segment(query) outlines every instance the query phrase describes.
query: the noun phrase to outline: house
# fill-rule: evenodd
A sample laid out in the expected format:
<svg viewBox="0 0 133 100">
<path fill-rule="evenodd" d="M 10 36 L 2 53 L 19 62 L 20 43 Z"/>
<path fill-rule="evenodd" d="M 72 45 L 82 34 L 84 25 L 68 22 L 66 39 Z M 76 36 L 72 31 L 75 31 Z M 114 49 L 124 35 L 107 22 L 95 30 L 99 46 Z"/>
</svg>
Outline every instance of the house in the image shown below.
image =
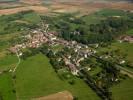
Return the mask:
<svg viewBox="0 0 133 100">
<path fill-rule="evenodd" d="M 121 40 L 125 42 L 133 43 L 133 36 L 121 36 L 120 39 Z"/>
<path fill-rule="evenodd" d="M 125 62 L 125 60 L 123 60 L 119 62 L 121 63 L 119 64 L 124 64 Z"/>
<path fill-rule="evenodd" d="M 56 37 L 52 37 L 51 40 L 52 41 L 58 39 Z"/>
<path fill-rule="evenodd" d="M 78 73 L 78 71 L 75 65 L 71 63 L 68 59 L 64 57 L 64 61 L 65 63 L 68 67 L 73 75 L 77 75 Z"/>
</svg>

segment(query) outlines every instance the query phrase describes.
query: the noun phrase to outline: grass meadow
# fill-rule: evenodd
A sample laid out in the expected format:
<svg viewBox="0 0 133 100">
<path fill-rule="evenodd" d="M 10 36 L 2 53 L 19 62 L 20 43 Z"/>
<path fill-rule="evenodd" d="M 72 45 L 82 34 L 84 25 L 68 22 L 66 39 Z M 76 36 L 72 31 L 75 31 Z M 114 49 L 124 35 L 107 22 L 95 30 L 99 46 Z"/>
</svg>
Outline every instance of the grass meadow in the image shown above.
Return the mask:
<svg viewBox="0 0 133 100">
<path fill-rule="evenodd" d="M 0 96 L 2 96 L 2 100 L 16 100 L 16 95 L 15 94 L 14 87 L 11 74 L 9 73 L 5 73 L 1 75 L 0 76 Z M 0 99 L 1 100 L 1 97 Z"/>
<path fill-rule="evenodd" d="M 112 87 L 111 90 L 113 94 L 113 99 L 116 100 L 132 100 L 133 98 L 133 94 L 132 96 L 133 92 L 133 84 L 132 86 L 133 82 L 133 79 L 127 79 L 125 80 L 124 80 L 120 83 Z"/>
</svg>

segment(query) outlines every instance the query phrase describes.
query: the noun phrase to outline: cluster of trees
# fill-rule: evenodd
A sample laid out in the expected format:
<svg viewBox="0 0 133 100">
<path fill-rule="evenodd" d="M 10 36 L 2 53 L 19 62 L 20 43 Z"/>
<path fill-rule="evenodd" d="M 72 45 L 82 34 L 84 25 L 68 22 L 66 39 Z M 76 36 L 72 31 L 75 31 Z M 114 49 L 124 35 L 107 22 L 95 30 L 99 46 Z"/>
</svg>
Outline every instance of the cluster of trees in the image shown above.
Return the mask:
<svg viewBox="0 0 133 100">
<path fill-rule="evenodd" d="M 105 87 L 103 88 L 102 86 L 102 88 L 98 86 L 97 85 L 95 79 L 94 79 L 90 76 L 86 70 L 81 70 L 80 73 L 84 79 L 85 82 L 94 90 L 97 94 L 98 95 L 104 100 L 111 100 L 112 98 L 112 94 L 109 90 L 109 89 Z"/>
<path fill-rule="evenodd" d="M 39 53 L 40 51 L 39 50 L 40 48 L 35 49 L 37 48 L 29 48 L 23 51 L 23 55 L 20 57 L 24 60 L 25 60 L 29 57 L 33 56 Z"/>
<path fill-rule="evenodd" d="M 82 78 L 85 78 L 86 83 L 98 94 L 101 98 L 109 100 L 112 99 L 112 94 L 109 90 L 109 89 L 114 83 L 118 83 L 119 81 L 118 78 L 119 80 L 120 73 L 119 68 L 118 70 L 115 66 L 115 64 L 109 62 L 101 59 L 99 57 L 93 56 L 91 57 L 88 58 L 90 59 L 85 59 L 85 60 L 81 62 L 81 66 L 86 66 L 84 67 L 88 66 L 92 68 L 93 69 L 98 66 L 102 68 L 102 72 L 101 70 L 98 74 L 92 76 L 91 74 L 84 69 L 81 70 L 81 74 Z M 118 81 L 116 81 L 117 79 Z"/>
<path fill-rule="evenodd" d="M 40 49 L 41 53 L 42 53 L 47 56 L 50 60 L 51 65 L 53 66 L 56 72 L 60 69 L 64 68 L 65 67 L 65 63 L 63 59 L 62 61 L 62 56 L 64 53 L 65 52 L 61 51 L 56 52 L 56 53 L 49 49 L 48 50 L 48 46 L 47 49 L 45 45 L 44 47 L 43 47 Z M 59 61 L 57 61 L 58 59 Z M 59 60 L 59 59 L 60 59 L 61 60 Z"/>
<path fill-rule="evenodd" d="M 47 21 L 52 23 L 52 28 L 53 26 L 55 30 L 56 28 L 60 34 L 58 35 L 61 37 L 67 40 L 75 40 L 82 43 L 86 44 L 91 43 L 97 43 L 110 42 L 122 34 L 125 34 L 127 30 L 133 28 L 133 20 L 131 16 L 133 15 L 129 14 L 129 18 L 121 17 L 108 17 L 107 19 L 103 20 L 101 20 L 101 22 L 97 24 L 92 24 L 88 25 L 87 22 L 84 21 L 82 17 L 80 18 L 75 18 L 75 17 L 71 15 L 67 15 L 55 17 L 53 18 L 54 19 L 45 17 L 42 19 L 46 19 L 50 20 L 49 21 Z"/>
<path fill-rule="evenodd" d="M 126 33 L 127 30 L 133 28 L 133 20 L 129 19 L 117 18 L 110 17 L 112 18 L 105 19 L 107 20 L 102 21 L 98 24 L 91 24 L 90 26 L 86 26 L 82 25 L 82 22 L 81 25 L 76 28 L 75 29 L 74 31 L 81 33 L 79 34 L 74 34 L 73 30 L 71 30 L 71 26 L 67 23 L 63 23 L 59 24 L 61 25 L 60 29 L 61 27 L 61 37 L 65 38 L 63 39 L 71 40 L 75 40 L 82 43 L 86 44 L 91 43 L 97 43 L 106 42 L 110 42 L 122 34 Z"/>
<path fill-rule="evenodd" d="M 87 58 L 84 60 L 80 62 L 80 64 L 83 68 L 84 67 L 88 66 L 93 69 L 97 67 L 98 66 L 100 66 L 100 62 L 99 64 L 96 59 L 92 57 L 88 57 L 90 58 Z"/>
</svg>

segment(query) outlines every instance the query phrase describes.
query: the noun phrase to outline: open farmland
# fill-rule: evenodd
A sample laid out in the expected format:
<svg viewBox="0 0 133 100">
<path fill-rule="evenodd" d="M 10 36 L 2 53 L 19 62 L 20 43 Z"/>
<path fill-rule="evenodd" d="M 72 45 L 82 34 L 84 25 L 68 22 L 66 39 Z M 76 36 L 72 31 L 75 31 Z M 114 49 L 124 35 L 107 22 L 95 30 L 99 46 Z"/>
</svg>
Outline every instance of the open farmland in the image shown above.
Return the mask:
<svg viewBox="0 0 133 100">
<path fill-rule="evenodd" d="M 127 62 L 129 64 L 133 63 L 133 44 L 128 42 L 118 42 L 119 36 L 127 35 L 132 35 L 132 16 L 133 4 L 125 2 L 118 2 L 114 3 L 110 2 L 92 2 L 95 0 L 89 0 L 90 2 L 86 2 L 86 0 L 75 0 L 69 3 L 68 0 L 64 0 L 63 2 L 58 2 L 61 0 L 52 0 L 53 2 L 45 5 L 41 0 L 20 0 L 21 1 L 16 3 L 20 7 L 14 6 L 13 8 L 10 6 L 11 2 L 7 3 L 9 6 L 4 9 L 0 7 L 0 50 L 0 99 L 7 100 L 67 100 L 83 100 L 113 100 L 131 100 L 133 91 L 132 86 L 132 80 L 124 73 L 119 73 L 124 70 L 120 69 L 122 68 L 128 70 L 133 71 L 132 66 L 128 66 Z M 119 63 L 125 61 L 119 69 L 114 65 L 118 62 Z"/>
<path fill-rule="evenodd" d="M 6 70 L 8 70 L 14 67 L 16 64 L 18 60 L 16 56 L 10 55 L 6 55 L 8 56 L 1 57 L 0 60 L 0 72 Z"/>
<path fill-rule="evenodd" d="M 3 15 L 7 15 L 17 13 L 23 11 L 27 11 L 31 10 L 35 11 L 39 13 L 44 13 L 48 12 L 48 8 L 41 6 L 29 6 L 25 7 L 20 7 L 16 8 L 6 9 L 0 10 L 0 14 Z"/>
<path fill-rule="evenodd" d="M 1 92 L 0 96 L 0 100 L 15 100 L 16 98 L 16 96 L 14 86 L 12 81 L 12 77 L 10 73 L 5 73 L 1 75 L 0 76 L 0 94 Z"/>
<path fill-rule="evenodd" d="M 113 95 L 114 100 L 132 100 L 133 96 L 132 94 L 133 92 L 133 87 L 132 82 L 133 84 L 133 79 L 127 79 L 121 82 L 122 83 L 115 85 L 117 86 L 114 86 L 111 88 Z"/>
<path fill-rule="evenodd" d="M 75 84 L 71 85 L 66 81 L 65 80 L 61 80 L 54 71 L 52 67 L 49 63 L 49 61 L 47 57 L 41 54 L 31 57 L 24 61 L 22 61 L 16 72 L 16 85 L 17 93 L 19 97 L 19 99 L 24 99 L 35 98 L 45 96 L 62 91 L 66 90 L 70 91 L 73 95 L 79 98 L 79 100 L 99 100 L 99 99 L 96 95 L 81 79 L 75 78 Z M 81 92 L 82 91 L 84 92 Z"/>
<path fill-rule="evenodd" d="M 108 8 L 116 9 L 129 10 L 133 10 L 133 5 L 132 3 L 122 2 L 117 2 L 113 3 L 109 2 L 85 2 L 81 1 L 75 2 L 67 2 L 51 1 L 52 2 L 48 5 L 50 6 L 43 6 L 45 5 L 45 2 L 41 2 L 40 0 L 35 0 L 37 1 L 32 2 L 32 0 L 26 1 L 28 0 L 21 0 L 19 4 L 19 6 L 23 6 L 22 7 L 18 7 L 12 8 L 8 7 L 11 9 L 1 9 L 0 11 L 0 15 L 1 15 L 5 14 L 3 15 L 11 14 L 23 11 L 32 10 L 36 11 L 37 12 L 42 14 L 46 13 L 50 13 L 54 12 L 59 13 L 68 13 L 79 12 L 83 15 L 91 14 L 92 13 L 101 10 L 99 9 Z M 37 4 L 36 6 L 33 4 Z M 31 4 L 29 5 L 26 4 Z M 44 5 L 42 5 L 43 3 Z"/>
<path fill-rule="evenodd" d="M 19 0 L 19 2 L 32 5 L 37 5 L 42 3 L 42 0 Z"/>
</svg>

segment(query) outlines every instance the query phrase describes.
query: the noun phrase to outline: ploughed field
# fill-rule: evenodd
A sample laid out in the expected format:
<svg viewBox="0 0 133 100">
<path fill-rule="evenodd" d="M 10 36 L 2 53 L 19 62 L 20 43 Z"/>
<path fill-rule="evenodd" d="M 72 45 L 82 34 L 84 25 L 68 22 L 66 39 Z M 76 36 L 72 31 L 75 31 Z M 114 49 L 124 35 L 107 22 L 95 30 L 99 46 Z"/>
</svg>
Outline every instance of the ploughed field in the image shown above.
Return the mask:
<svg viewBox="0 0 133 100">
<path fill-rule="evenodd" d="M 68 12 L 66 13 L 70 12 L 68 13 L 76 12 L 80 12 L 82 16 L 83 15 L 90 14 L 104 8 L 118 9 L 127 10 L 133 10 L 133 5 L 132 3 L 124 2 L 94 2 L 78 1 L 79 2 L 75 1 L 71 2 L 67 1 L 68 2 L 62 2 L 54 0 L 47 4 L 47 1 L 36 0 L 32 1 L 34 0 L 19 0 L 21 1 L 13 2 L 4 3 L 4 6 L 3 3 L 0 3 L 0 5 L 1 5 L 3 9 L 0 10 L 0 15 L 4 15 L 11 14 L 23 11 L 32 10 L 36 11 L 37 12 L 42 14 L 47 13 L 63 13 Z M 18 6 L 14 5 L 17 4 Z M 5 8 L 3 7 L 6 6 Z"/>
</svg>

